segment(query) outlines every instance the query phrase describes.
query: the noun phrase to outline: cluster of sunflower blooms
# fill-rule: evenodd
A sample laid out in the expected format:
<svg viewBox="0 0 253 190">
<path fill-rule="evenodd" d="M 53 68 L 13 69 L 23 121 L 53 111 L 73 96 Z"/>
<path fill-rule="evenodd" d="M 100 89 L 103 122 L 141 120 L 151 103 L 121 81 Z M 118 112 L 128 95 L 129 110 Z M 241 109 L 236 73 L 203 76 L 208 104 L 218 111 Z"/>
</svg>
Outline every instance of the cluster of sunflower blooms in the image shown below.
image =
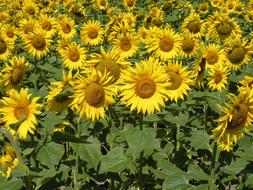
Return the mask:
<svg viewBox="0 0 253 190">
<path fill-rule="evenodd" d="M 0 112 L 2 126 L 14 136 L 18 136 L 22 140 L 26 140 L 29 133 L 33 135 L 38 124 L 36 117 L 45 110 L 58 114 L 67 109 L 71 109 L 82 118 L 95 121 L 106 116 L 106 110 L 116 102 L 130 107 L 130 111 L 136 111 L 143 114 L 152 114 L 160 110 L 171 102 L 182 101 L 191 89 L 202 89 L 206 87 L 211 91 L 222 91 L 227 89 L 230 73 L 238 71 L 250 62 L 253 49 L 250 33 L 242 29 L 237 20 L 239 17 L 248 23 L 253 23 L 253 1 L 251 0 L 245 4 L 237 0 L 210 0 L 195 6 L 187 2 L 183 4 L 175 0 L 163 1 L 150 1 L 147 7 L 148 14 L 138 6 L 136 0 L 123 0 L 117 3 L 106 0 L 81 1 L 69 0 L 65 1 L 47 0 L 42 1 L 30 0 L 21 1 L 17 0 L 7 1 L 1 2 L 0 23 L 1 28 L 0 43 L 0 59 L 4 64 L 0 74 L 2 87 L 6 95 L 1 100 Z M 213 136 L 222 150 L 230 151 L 245 132 L 249 131 L 253 120 L 253 77 L 247 76 L 238 83 L 238 95 L 229 94 L 230 101 L 225 108 L 220 109 L 225 113 L 218 120 L 218 126 L 213 131 Z M 52 82 L 49 86 L 49 92 L 44 101 L 39 97 L 33 97 L 23 82 L 30 67 L 35 68 L 37 63 L 46 61 L 45 57 L 54 51 L 59 57 L 60 67 L 65 70 L 61 81 Z M 2 175 L 9 177 L 11 169 L 18 164 L 14 149 L 6 145 L 6 154 L 0 157 L 0 164 L 3 169 Z M 180 11 L 186 8 L 190 13 L 186 16 L 180 15 L 182 22 L 177 29 L 164 18 L 169 10 L 176 10 Z M 24 52 L 29 56 L 34 57 L 34 62 L 28 62 L 26 57 L 19 55 Z M 107 17 L 102 22 L 97 18 L 88 15 L 100 15 Z M 65 121 L 57 130 L 62 130 L 69 123 Z M 11 126 L 20 121 L 19 127 L 15 130 Z M 247 13 L 243 14 L 246 8 Z"/>
</svg>

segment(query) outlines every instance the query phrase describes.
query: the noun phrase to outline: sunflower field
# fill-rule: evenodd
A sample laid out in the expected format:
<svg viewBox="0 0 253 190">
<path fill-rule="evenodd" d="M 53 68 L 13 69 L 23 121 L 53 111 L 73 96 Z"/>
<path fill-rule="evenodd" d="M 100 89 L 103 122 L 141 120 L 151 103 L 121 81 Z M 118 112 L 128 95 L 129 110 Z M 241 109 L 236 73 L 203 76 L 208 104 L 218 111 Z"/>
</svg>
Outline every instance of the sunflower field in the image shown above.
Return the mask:
<svg viewBox="0 0 253 190">
<path fill-rule="evenodd" d="M 253 189 L 253 45 L 253 0 L 0 0 L 0 190 L 236 190 L 249 190 Z"/>
</svg>

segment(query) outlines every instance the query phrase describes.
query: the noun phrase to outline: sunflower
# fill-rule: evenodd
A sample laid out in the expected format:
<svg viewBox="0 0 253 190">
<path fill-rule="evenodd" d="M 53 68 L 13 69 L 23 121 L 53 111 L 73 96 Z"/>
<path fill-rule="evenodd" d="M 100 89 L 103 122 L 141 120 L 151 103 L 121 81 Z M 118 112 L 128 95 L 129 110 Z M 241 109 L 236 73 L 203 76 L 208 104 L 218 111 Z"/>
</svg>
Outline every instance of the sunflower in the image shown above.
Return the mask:
<svg viewBox="0 0 253 190">
<path fill-rule="evenodd" d="M 119 34 L 132 33 L 136 32 L 135 31 L 134 27 L 132 27 L 134 26 L 127 23 L 129 22 L 125 22 L 121 21 L 119 22 L 114 24 L 109 27 L 109 29 L 105 29 L 107 30 L 107 33 L 111 33 L 109 35 L 109 41 L 111 41 L 118 37 Z M 110 32 L 108 32 L 109 30 L 110 29 Z M 106 27 L 108 27 L 107 25 Z"/>
<path fill-rule="evenodd" d="M 203 21 L 202 21 L 197 13 L 193 12 L 186 18 L 183 22 L 182 27 L 182 32 L 183 32 L 187 31 L 191 33 L 197 37 L 199 37 L 203 35 L 206 29 L 206 28 Z"/>
<path fill-rule="evenodd" d="M 206 60 L 206 68 L 211 68 L 216 65 L 224 64 L 224 63 L 226 60 L 226 58 L 224 50 L 217 44 L 211 43 L 204 47 L 203 54 L 204 54 L 203 56 Z"/>
<path fill-rule="evenodd" d="M 165 73 L 169 76 L 169 82 L 172 83 L 168 86 L 167 90 L 168 96 L 173 102 L 173 100 L 177 102 L 180 99 L 184 99 L 184 95 L 187 95 L 187 91 L 191 90 L 190 85 L 193 84 L 192 76 L 187 67 L 183 67 L 182 65 L 177 62 L 175 63 L 170 62 L 163 68 L 165 69 Z"/>
<path fill-rule="evenodd" d="M 135 54 L 138 49 L 139 41 L 139 36 L 134 33 L 128 33 L 124 34 L 119 34 L 116 40 L 115 38 L 112 43 L 114 48 L 120 53 L 122 57 L 126 58 L 131 57 Z"/>
<path fill-rule="evenodd" d="M 110 50 L 106 52 L 101 46 L 100 53 L 101 54 L 97 54 L 97 53 L 91 55 L 91 60 L 87 61 L 88 65 L 95 67 L 98 70 L 102 73 L 107 72 L 112 78 L 111 82 L 114 83 L 120 78 L 122 73 L 130 67 L 131 63 L 127 61 L 120 55 L 118 51 L 113 50 L 115 49 L 110 49 Z"/>
<path fill-rule="evenodd" d="M 247 10 L 247 14 L 245 16 L 246 21 L 249 23 L 253 23 L 253 9 L 252 9 L 248 11 Z"/>
<path fill-rule="evenodd" d="M 14 43 L 11 41 L 7 40 L 2 36 L 0 36 L 0 60 L 7 60 L 8 58 L 12 53 L 12 51 L 14 47 Z"/>
<path fill-rule="evenodd" d="M 189 32 L 185 31 L 185 32 L 181 34 L 182 38 L 182 41 L 180 54 L 182 57 L 186 57 L 185 58 L 194 56 L 197 52 L 199 47 L 199 42 L 194 35 L 193 35 Z"/>
<path fill-rule="evenodd" d="M 37 29 L 35 29 L 34 32 L 31 33 L 24 38 L 24 42 L 26 47 L 28 51 L 32 56 L 40 58 L 41 57 L 47 54 L 50 50 L 50 48 L 52 40 L 51 40 L 49 35 L 45 32 L 41 30 Z"/>
<path fill-rule="evenodd" d="M 148 14 L 144 20 L 145 23 L 149 25 L 149 23 L 151 23 L 155 26 L 159 27 L 163 24 L 164 20 L 164 10 L 163 12 L 162 7 L 159 8 L 155 6 L 156 7 L 152 7 L 149 14 Z"/>
<path fill-rule="evenodd" d="M 105 118 L 105 112 L 108 108 L 108 106 L 115 102 L 113 96 L 116 95 L 116 89 L 111 83 L 112 77 L 105 72 L 103 74 L 99 71 L 93 69 L 87 72 L 87 76 L 80 75 L 73 85 L 75 90 L 73 97 L 74 99 L 71 105 L 73 109 L 77 111 L 80 115 L 80 117 L 90 119 L 94 121 L 100 118 Z"/>
<path fill-rule="evenodd" d="M 229 40 L 241 35 L 242 31 L 241 31 L 240 27 L 234 19 L 229 17 L 227 14 L 218 14 L 220 15 L 215 14 L 208 19 L 209 20 L 207 24 L 209 25 L 208 33 L 207 33 L 206 37 L 207 39 L 216 41 L 218 40 L 222 41 L 223 40 Z"/>
<path fill-rule="evenodd" d="M 51 37 L 52 36 L 57 32 L 57 24 L 55 18 L 52 17 L 47 15 L 48 14 L 44 14 L 40 16 L 38 24 L 41 30 L 45 31 L 48 35 L 49 36 Z"/>
<path fill-rule="evenodd" d="M 203 88 L 204 86 L 204 76 L 206 65 L 206 59 L 202 56 L 197 59 L 196 60 L 193 70 L 193 75 L 195 79 L 195 83 L 194 85 L 198 88 Z"/>
<path fill-rule="evenodd" d="M 225 66 L 218 65 L 208 70 L 208 87 L 213 91 L 223 91 L 221 90 L 226 89 L 226 85 L 228 84 L 228 80 L 229 72 L 230 72 L 229 68 Z"/>
<path fill-rule="evenodd" d="M 171 28 L 165 28 L 167 29 L 159 30 L 155 37 L 153 38 L 147 38 L 146 43 L 146 47 L 148 52 L 153 54 L 154 56 L 158 57 L 162 60 L 165 61 L 172 58 L 176 56 L 180 53 L 181 44 L 182 40 L 180 35 L 174 32 L 175 31 Z"/>
<path fill-rule="evenodd" d="M 227 0 L 225 4 L 226 10 L 227 8 L 227 13 L 230 14 L 230 13 L 234 13 L 234 10 L 237 3 L 235 0 Z"/>
<path fill-rule="evenodd" d="M 104 31 L 99 22 L 97 21 L 89 21 L 83 25 L 81 32 L 81 38 L 84 45 L 94 46 L 98 45 L 102 43 L 104 38 Z"/>
<path fill-rule="evenodd" d="M 108 6 L 109 5 L 108 0 L 93 0 L 93 5 L 94 9 L 105 10 L 107 10 Z"/>
<path fill-rule="evenodd" d="M 203 15 L 208 13 L 209 11 L 209 3 L 208 2 L 204 2 L 200 4 L 198 9 L 201 15 L 202 13 Z"/>
<path fill-rule="evenodd" d="M 210 0 L 212 7 L 214 7 L 218 8 L 222 5 L 223 1 L 224 0 Z"/>
<path fill-rule="evenodd" d="M 123 0 L 125 8 L 128 10 L 133 10 L 135 6 L 136 2 L 136 0 Z"/>
<path fill-rule="evenodd" d="M 230 63 L 230 68 L 233 70 L 237 70 L 241 68 L 244 65 L 248 64 L 251 59 L 251 54 L 252 56 L 253 51 L 250 44 L 245 40 L 238 37 L 239 38 L 236 38 L 227 42 L 227 47 L 225 48 L 225 52 L 229 65 Z"/>
<path fill-rule="evenodd" d="M 121 103 L 127 106 L 130 106 L 130 111 L 137 110 L 138 113 L 141 112 L 144 114 L 151 114 L 156 111 L 160 111 L 160 108 L 165 106 L 165 101 L 167 101 L 168 97 L 167 89 L 170 85 L 169 78 L 164 72 L 163 68 L 160 64 L 158 59 L 155 59 L 151 57 L 148 59 L 136 64 L 135 68 L 131 68 L 122 74 L 122 78 L 121 82 L 122 86 L 120 86 L 121 92 Z"/>
<path fill-rule="evenodd" d="M 2 79 L 4 88 L 9 89 L 15 88 L 19 88 L 23 78 L 24 78 L 25 73 L 28 66 L 28 64 L 25 59 L 26 58 L 22 57 L 13 56 L 11 60 L 10 61 L 10 65 L 6 64 L 5 68 L 3 68 L 2 73 L 3 74 Z"/>
<path fill-rule="evenodd" d="M 39 9 L 37 5 L 36 2 L 35 2 L 31 0 L 25 0 L 23 4 L 23 8 L 25 15 L 23 16 L 35 16 L 37 13 L 38 15 Z"/>
<path fill-rule="evenodd" d="M 230 94 L 229 93 L 230 103 L 225 105 L 227 106 L 223 108 L 220 107 L 221 111 L 226 115 L 224 115 L 218 119 L 217 118 L 218 126 L 214 129 L 212 131 L 212 136 L 222 150 L 228 151 L 232 150 L 233 146 L 243 137 L 244 132 L 246 132 L 250 129 L 253 119 L 253 100 L 252 93 L 248 94 L 238 94 L 240 95 L 236 96 L 234 94 Z"/>
<path fill-rule="evenodd" d="M 0 108 L 0 112 L 2 115 L 1 121 L 4 122 L 4 127 L 6 127 L 13 135 L 18 134 L 21 140 L 23 140 L 27 139 L 27 135 L 29 131 L 32 135 L 36 129 L 37 119 L 36 121 L 35 115 L 37 115 L 41 113 L 39 110 L 41 106 L 37 101 L 39 100 L 39 97 L 35 97 L 31 100 L 31 94 L 28 94 L 28 88 L 24 89 L 22 88 L 19 92 L 13 89 L 12 88 L 9 92 L 9 97 L 3 97 L 1 100 L 2 105 Z M 19 122 L 20 120 L 21 122 L 18 128 L 14 129 L 10 126 L 15 123 Z"/>
<path fill-rule="evenodd" d="M 73 99 L 73 98 L 69 97 L 73 94 L 72 93 L 70 89 L 71 85 L 69 84 L 73 81 L 73 77 L 72 72 L 68 72 L 68 74 L 63 73 L 63 81 L 60 81 L 52 82 L 50 88 L 49 86 L 50 91 L 46 97 L 47 101 L 46 109 L 53 112 L 57 114 L 58 113 L 62 112 L 64 110 L 68 109 L 69 105 L 72 103 Z"/>
<path fill-rule="evenodd" d="M 9 24 L 4 24 L 6 25 L 1 26 L 1 34 L 3 37 L 4 38 L 10 41 L 15 42 L 15 41 L 17 37 L 17 31 L 15 27 Z"/>
<path fill-rule="evenodd" d="M 57 47 L 56 48 L 58 53 L 60 54 L 63 52 L 61 51 L 67 50 L 67 49 L 69 45 L 69 44 L 73 43 L 68 39 L 62 39 L 64 38 L 57 40 Z"/>
<path fill-rule="evenodd" d="M 25 18 L 21 20 L 20 19 L 19 26 L 19 34 L 23 40 L 29 33 L 30 33 L 34 31 L 35 27 L 33 27 L 37 24 L 35 24 L 35 20 L 31 18 Z"/>
<path fill-rule="evenodd" d="M 236 3 L 235 7 L 234 8 L 234 13 L 240 15 L 242 15 L 246 12 L 245 7 L 243 3 L 241 1 L 237 0 Z"/>
<path fill-rule="evenodd" d="M 72 70 L 73 69 L 75 70 L 84 66 L 85 58 L 86 60 L 86 52 L 84 48 L 80 47 L 80 45 L 79 45 L 74 42 L 73 42 L 66 47 L 66 48 L 59 52 L 64 60 L 64 62 L 63 62 L 66 67 Z"/>
<path fill-rule="evenodd" d="M 253 91 L 253 77 L 251 76 L 244 76 L 243 80 L 239 81 L 240 86 L 238 86 L 238 90 L 241 94 L 245 94 L 249 91 Z"/>
<path fill-rule="evenodd" d="M 60 37 L 66 39 L 70 39 L 76 34 L 76 30 L 75 21 L 68 17 L 64 15 L 60 15 L 59 17 L 58 28 L 58 33 Z"/>
<path fill-rule="evenodd" d="M 20 162 L 17 157 L 15 151 L 13 147 L 7 144 L 6 143 L 4 147 L 5 151 L 5 154 L 1 156 L 0 157 L 0 163 L 1 169 L 0 174 L 7 179 L 11 176 L 11 173 L 12 171 L 19 163 Z"/>
</svg>

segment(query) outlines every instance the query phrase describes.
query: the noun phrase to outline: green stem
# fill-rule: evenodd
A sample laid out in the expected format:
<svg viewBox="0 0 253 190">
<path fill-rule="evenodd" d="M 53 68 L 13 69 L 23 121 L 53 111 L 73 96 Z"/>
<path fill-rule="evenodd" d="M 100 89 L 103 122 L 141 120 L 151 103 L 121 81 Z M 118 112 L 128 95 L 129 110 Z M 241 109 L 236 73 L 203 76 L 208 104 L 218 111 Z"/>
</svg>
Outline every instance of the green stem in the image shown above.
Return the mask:
<svg viewBox="0 0 253 190">
<path fill-rule="evenodd" d="M 209 190 L 216 190 L 215 179 L 216 178 L 215 175 L 215 165 L 216 161 L 217 149 L 217 143 L 215 143 L 213 149 L 213 151 L 211 163 L 211 169 L 209 183 Z"/>
<path fill-rule="evenodd" d="M 138 177 L 138 182 L 139 190 L 142 190 L 143 184 L 143 174 L 142 176 L 143 170 L 143 157 L 144 153 L 145 152 L 141 151 L 140 156 L 139 166 Z M 143 116 L 141 113 L 140 118 L 140 129 L 142 132 L 143 128 Z"/>
<path fill-rule="evenodd" d="M 178 138 L 178 136 L 180 132 L 180 125 L 176 125 L 176 151 L 179 151 L 180 147 L 180 142 Z"/>
<path fill-rule="evenodd" d="M 75 154 L 75 161 L 74 176 L 74 188 L 75 190 L 79 190 L 78 178 L 79 172 L 79 156 L 76 152 Z M 79 139 L 81 131 L 80 130 L 80 126 L 78 123 L 77 128 L 77 136 Z"/>
</svg>

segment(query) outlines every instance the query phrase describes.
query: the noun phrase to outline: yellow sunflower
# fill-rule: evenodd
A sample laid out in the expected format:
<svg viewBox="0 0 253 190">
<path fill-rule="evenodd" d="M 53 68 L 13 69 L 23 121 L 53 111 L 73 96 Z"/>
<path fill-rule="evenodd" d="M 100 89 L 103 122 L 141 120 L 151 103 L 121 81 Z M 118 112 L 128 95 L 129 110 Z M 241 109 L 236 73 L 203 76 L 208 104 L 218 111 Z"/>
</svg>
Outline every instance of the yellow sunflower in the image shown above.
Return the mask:
<svg viewBox="0 0 253 190">
<path fill-rule="evenodd" d="M 149 59 L 136 64 L 136 66 L 131 68 L 122 74 L 122 78 L 121 82 L 122 86 L 120 86 L 121 92 L 121 103 L 127 106 L 130 106 L 130 111 L 137 110 L 138 113 L 141 112 L 144 114 L 152 114 L 156 111 L 160 111 L 161 107 L 164 107 L 166 102 L 168 98 L 168 94 L 167 89 L 170 85 L 169 78 L 165 73 L 163 68 L 160 64 L 158 59 L 150 58 Z"/>
<path fill-rule="evenodd" d="M 103 10 L 107 10 L 109 4 L 108 0 L 93 0 L 93 8 L 96 9 Z"/>
<path fill-rule="evenodd" d="M 97 54 L 97 53 L 91 55 L 91 60 L 87 61 L 88 65 L 89 65 L 94 67 L 102 73 L 107 72 L 112 78 L 111 82 L 114 83 L 121 77 L 121 74 L 131 66 L 131 63 L 127 61 L 120 55 L 118 51 L 116 51 L 113 49 L 106 51 L 101 46 L 100 53 L 101 54 Z"/>
<path fill-rule="evenodd" d="M 23 10 L 25 14 L 24 16 L 35 16 L 37 13 L 38 15 L 39 9 L 35 1 L 31 0 L 25 0 L 23 4 Z"/>
<path fill-rule="evenodd" d="M 208 2 L 204 2 L 200 4 L 198 8 L 198 9 L 200 13 L 201 14 L 205 15 L 206 14 L 209 12 L 209 3 Z"/>
<path fill-rule="evenodd" d="M 53 112 L 57 114 L 58 113 L 62 112 L 64 110 L 68 109 L 69 105 L 72 103 L 73 99 L 73 98 L 69 97 L 73 94 L 72 93 L 69 89 L 71 86 L 70 84 L 73 80 L 72 72 L 68 72 L 68 74 L 63 73 L 63 81 L 60 81 L 52 82 L 50 87 L 49 88 L 50 90 L 47 96 L 46 97 L 47 100 L 46 109 Z"/>
<path fill-rule="evenodd" d="M 32 32 L 34 32 L 34 28 L 36 28 L 33 26 L 37 25 L 34 23 L 36 23 L 34 19 L 30 18 L 26 19 L 28 18 L 22 18 L 24 19 L 20 20 L 19 25 L 19 34 L 23 40 L 26 36 L 27 35 Z"/>
<path fill-rule="evenodd" d="M 204 86 L 204 76 L 206 65 L 206 59 L 202 56 L 197 59 L 196 58 L 195 64 L 193 70 L 193 75 L 195 79 L 195 83 L 194 85 L 198 88 L 203 88 Z"/>
<path fill-rule="evenodd" d="M 75 70 L 79 68 L 84 67 L 84 65 L 86 57 L 86 52 L 84 48 L 80 47 L 80 45 L 79 45 L 74 42 L 73 42 L 67 46 L 66 49 L 63 49 L 59 52 L 64 61 L 63 62 L 66 67 L 72 70 L 73 69 Z"/>
<path fill-rule="evenodd" d="M 193 77 L 187 67 L 184 67 L 180 64 L 176 62 L 176 63 L 169 62 L 164 68 L 165 69 L 165 73 L 169 76 L 169 82 L 172 83 L 168 86 L 167 91 L 168 96 L 173 102 L 173 100 L 177 102 L 178 100 L 183 99 L 184 99 L 184 95 L 187 95 L 188 91 L 191 90 L 190 85 L 194 84 L 193 83 L 193 81 L 192 77 Z"/>
<path fill-rule="evenodd" d="M 231 69 L 233 70 L 237 70 L 241 68 L 242 66 L 247 64 L 250 62 L 253 51 L 252 47 L 249 43 L 249 42 L 245 40 L 238 37 L 232 40 L 232 39 L 226 43 L 227 47 L 225 49 L 225 53 L 229 64 Z"/>
<path fill-rule="evenodd" d="M 222 41 L 225 40 L 229 40 L 241 35 L 242 33 L 240 27 L 234 19 L 229 17 L 229 15 L 225 14 L 218 14 L 220 15 L 215 14 L 208 19 L 209 20 L 207 24 L 208 24 L 209 28 L 208 27 L 208 32 L 206 36 L 207 39 L 216 41 L 218 40 Z"/>
<path fill-rule="evenodd" d="M 72 19 L 64 15 L 61 15 L 57 18 L 59 18 L 58 27 L 58 33 L 60 37 L 66 39 L 70 39 L 76 34 L 76 30 L 75 21 Z"/>
<path fill-rule="evenodd" d="M 153 38 L 147 38 L 146 43 L 146 47 L 148 52 L 153 54 L 155 56 L 160 58 L 161 60 L 166 61 L 180 54 L 180 51 L 182 40 L 180 35 L 174 32 L 175 31 L 171 28 L 165 28 L 167 29 L 159 30 L 155 37 Z"/>
<path fill-rule="evenodd" d="M 5 150 L 5 154 L 0 156 L 0 165 L 1 167 L 0 174 L 7 179 L 11 176 L 11 173 L 12 171 L 19 163 L 20 162 L 17 157 L 15 151 L 13 147 L 7 144 L 5 144 L 4 149 Z"/>
<path fill-rule="evenodd" d="M 125 22 L 122 21 L 118 22 L 110 26 L 111 27 L 107 26 L 109 25 L 105 26 L 109 28 L 105 29 L 107 30 L 107 33 L 109 33 L 109 41 L 111 41 L 116 38 L 118 38 L 118 35 L 121 34 L 130 33 L 134 33 L 135 31 L 134 27 L 132 27 L 134 26 L 127 23 L 129 22 Z"/>
<path fill-rule="evenodd" d="M 233 94 L 229 94 L 230 99 L 230 103 L 225 105 L 227 106 L 223 108 L 220 106 L 221 111 L 225 114 L 218 119 L 217 118 L 218 126 L 214 129 L 212 131 L 212 136 L 222 150 L 228 151 L 232 150 L 233 146 L 243 137 L 244 132 L 247 132 L 250 128 L 252 124 L 253 120 L 253 100 L 252 93 L 250 94 L 241 94 L 237 96 Z"/>
<path fill-rule="evenodd" d="M 246 15 L 244 15 L 245 18 L 248 23 L 253 23 L 253 9 L 249 10 L 248 10 Z"/>
<path fill-rule="evenodd" d="M 39 110 L 41 106 L 42 105 L 36 102 L 39 100 L 39 97 L 35 97 L 31 99 L 31 94 L 28 94 L 28 89 L 21 89 L 20 92 L 17 91 L 13 89 L 9 91 L 9 97 L 4 97 L 0 100 L 2 104 L 0 108 L 0 112 L 2 115 L 1 120 L 4 124 L 4 128 L 5 126 L 13 135 L 18 134 L 21 140 L 26 140 L 28 132 L 32 134 L 33 134 L 36 129 L 37 121 L 35 115 L 37 115 L 41 113 Z M 10 125 L 17 123 L 18 121 L 22 121 L 21 122 L 17 129 L 13 129 Z"/>
<path fill-rule="evenodd" d="M 13 42 L 6 39 L 2 36 L 0 36 L 0 60 L 7 60 L 12 53 L 13 47 L 14 49 L 14 44 Z"/>
<path fill-rule="evenodd" d="M 13 26 L 9 24 L 4 24 L 6 25 L 1 26 L 1 34 L 3 37 L 4 38 L 10 41 L 15 42 L 15 41 L 17 37 L 17 32 L 16 27 Z"/>
<path fill-rule="evenodd" d="M 183 32 L 187 31 L 191 33 L 197 37 L 199 37 L 203 35 L 206 29 L 204 22 L 200 19 L 200 17 L 197 13 L 193 12 L 191 12 L 189 16 L 183 21 L 182 28 L 181 27 L 182 31 Z"/>
<path fill-rule="evenodd" d="M 25 73 L 28 66 L 28 64 L 25 59 L 26 58 L 22 57 L 13 56 L 11 60 L 10 61 L 10 65 L 6 64 L 2 71 L 2 79 L 4 88 L 9 89 L 15 88 L 19 88 L 23 78 L 24 78 Z"/>
<path fill-rule="evenodd" d="M 136 0 L 123 0 L 125 8 L 128 10 L 133 10 L 135 6 L 136 2 Z"/>
<path fill-rule="evenodd" d="M 45 32 L 41 30 L 37 29 L 35 29 L 34 32 L 30 33 L 24 38 L 24 42 L 26 47 L 28 51 L 32 56 L 40 58 L 47 54 L 50 50 L 51 43 L 52 41 L 49 35 Z"/>
<path fill-rule="evenodd" d="M 180 54 L 181 56 L 186 58 L 189 57 L 187 58 L 194 56 L 197 52 L 199 48 L 199 42 L 194 35 L 193 35 L 189 32 L 185 31 L 185 32 L 181 34 L 182 38 L 182 41 Z"/>
<path fill-rule="evenodd" d="M 240 86 L 239 84 L 238 89 L 238 90 L 241 94 L 245 94 L 249 91 L 253 91 L 253 77 L 251 76 L 244 76 L 243 80 L 239 81 Z"/>
<path fill-rule="evenodd" d="M 126 58 L 131 57 L 137 52 L 139 45 L 139 36 L 134 33 L 127 33 L 125 34 L 119 34 L 117 38 L 113 40 L 113 42 L 112 43 L 114 48 L 120 53 L 122 57 Z"/>
<path fill-rule="evenodd" d="M 55 18 L 52 17 L 46 14 L 42 14 L 44 15 L 40 15 L 39 22 L 38 21 L 38 26 L 39 26 L 41 30 L 45 31 L 50 37 L 54 35 L 57 31 L 57 23 L 55 19 Z"/>
<path fill-rule="evenodd" d="M 107 74 L 106 72 L 102 73 L 93 69 L 87 72 L 87 76 L 80 75 L 77 80 L 73 84 L 75 91 L 73 97 L 74 99 L 71 105 L 73 109 L 77 111 L 80 115 L 80 117 L 94 121 L 100 118 L 105 118 L 105 112 L 108 108 L 108 106 L 114 103 L 114 98 L 117 92 L 115 87 L 111 83 L 112 77 Z"/>
<path fill-rule="evenodd" d="M 67 50 L 67 49 L 69 45 L 69 44 L 73 43 L 68 39 L 62 39 L 64 38 L 57 40 L 57 45 L 56 49 L 59 54 L 63 53 L 62 52 L 62 51 Z"/>
<path fill-rule="evenodd" d="M 228 77 L 230 72 L 229 68 L 225 66 L 218 65 L 216 66 L 215 66 L 209 70 L 208 71 L 208 87 L 213 91 L 222 91 L 224 88 L 225 90 L 228 83 Z"/>
<path fill-rule="evenodd" d="M 82 26 L 81 35 L 81 39 L 84 44 L 85 45 L 94 46 L 98 45 L 102 43 L 104 39 L 104 31 L 99 22 L 97 21 L 89 21 Z"/>
<path fill-rule="evenodd" d="M 224 0 L 210 0 L 212 7 L 214 7 L 218 8 L 222 5 L 223 1 Z"/>
</svg>

